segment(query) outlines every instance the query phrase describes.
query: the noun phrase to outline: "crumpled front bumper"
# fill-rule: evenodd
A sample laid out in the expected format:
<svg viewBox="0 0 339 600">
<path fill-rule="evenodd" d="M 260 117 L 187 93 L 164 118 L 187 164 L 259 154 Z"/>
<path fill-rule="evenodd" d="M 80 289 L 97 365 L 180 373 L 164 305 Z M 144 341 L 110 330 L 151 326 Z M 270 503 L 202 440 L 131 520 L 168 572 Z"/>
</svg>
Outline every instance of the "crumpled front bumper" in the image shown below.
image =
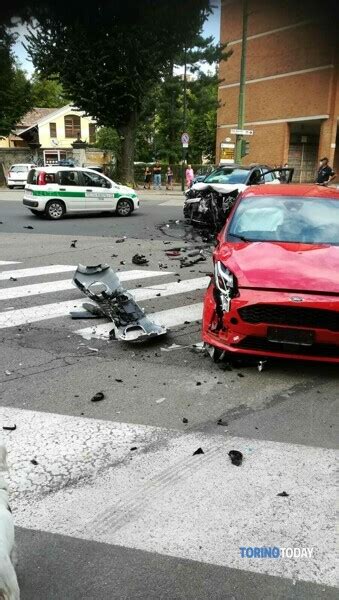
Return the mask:
<svg viewBox="0 0 339 600">
<path fill-rule="evenodd" d="M 315 327 L 301 326 L 300 329 L 311 329 L 314 333 L 314 343 L 310 346 L 271 342 L 268 338 L 268 327 L 277 325 L 273 323 L 251 323 L 243 321 L 239 313 L 240 309 L 246 306 L 261 304 L 288 307 L 293 306 L 297 310 L 298 308 L 291 298 L 295 295 L 302 296 L 303 300 L 300 304 L 303 308 L 308 308 L 328 310 L 339 312 L 339 297 L 313 294 L 306 294 L 298 292 L 294 294 L 290 292 L 246 289 L 240 289 L 238 296 L 232 299 L 229 312 L 221 311 L 218 299 L 218 292 L 212 278 L 211 283 L 206 292 L 204 302 L 202 336 L 204 342 L 227 352 L 258 356 L 288 358 L 339 363 L 339 332 Z M 290 325 L 280 324 L 276 326 L 292 329 Z"/>
</svg>

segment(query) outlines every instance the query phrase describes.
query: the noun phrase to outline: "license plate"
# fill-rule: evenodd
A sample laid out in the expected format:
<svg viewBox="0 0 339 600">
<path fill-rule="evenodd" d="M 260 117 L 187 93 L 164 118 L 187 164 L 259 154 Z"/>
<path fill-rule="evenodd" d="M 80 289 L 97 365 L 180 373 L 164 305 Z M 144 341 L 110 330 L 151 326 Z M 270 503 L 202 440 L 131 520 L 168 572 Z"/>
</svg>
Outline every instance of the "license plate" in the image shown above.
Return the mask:
<svg viewBox="0 0 339 600">
<path fill-rule="evenodd" d="M 277 343 L 294 344 L 292 345 L 310 346 L 314 343 L 315 339 L 314 332 L 309 330 L 295 329 L 268 327 L 267 337 L 270 342 Z"/>
</svg>

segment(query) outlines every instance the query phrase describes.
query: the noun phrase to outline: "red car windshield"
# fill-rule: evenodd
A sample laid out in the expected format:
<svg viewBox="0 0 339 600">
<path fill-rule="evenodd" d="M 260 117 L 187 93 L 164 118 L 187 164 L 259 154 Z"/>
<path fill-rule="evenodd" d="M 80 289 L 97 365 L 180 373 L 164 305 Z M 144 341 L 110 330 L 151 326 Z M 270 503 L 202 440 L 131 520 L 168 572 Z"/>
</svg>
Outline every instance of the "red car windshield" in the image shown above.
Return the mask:
<svg viewBox="0 0 339 600">
<path fill-rule="evenodd" d="M 326 244 L 339 245 L 339 201 L 335 199 L 285 196 L 250 196 L 241 200 L 233 216 L 226 235 L 228 241 L 242 240 L 247 241 L 271 241 L 313 244 Z"/>
</svg>

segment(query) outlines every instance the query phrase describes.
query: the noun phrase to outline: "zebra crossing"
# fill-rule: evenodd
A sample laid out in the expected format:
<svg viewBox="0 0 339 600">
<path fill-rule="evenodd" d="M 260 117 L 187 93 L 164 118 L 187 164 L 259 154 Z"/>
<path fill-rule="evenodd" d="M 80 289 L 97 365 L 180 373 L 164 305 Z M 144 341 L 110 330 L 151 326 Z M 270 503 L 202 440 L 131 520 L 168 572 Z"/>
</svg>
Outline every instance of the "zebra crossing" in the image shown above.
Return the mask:
<svg viewBox="0 0 339 600">
<path fill-rule="evenodd" d="M 24 268 L 18 263 L 18 268 L 8 268 L 0 271 L 0 330 L 68 317 L 71 310 L 81 308 L 84 298 L 79 298 L 79 292 L 74 286 L 71 278 L 65 279 L 41 280 L 53 277 L 75 272 L 75 265 L 50 265 Z M 127 287 L 138 302 L 156 301 L 160 306 L 164 299 L 172 298 L 176 307 L 166 308 L 150 313 L 153 319 L 169 328 L 201 319 L 202 307 L 201 299 L 203 290 L 207 287 L 209 280 L 207 276 L 193 277 L 188 279 L 178 280 L 174 277 L 174 272 L 165 270 L 133 269 L 119 272 L 119 277 L 122 283 L 127 283 Z M 98 325 L 76 329 L 76 333 L 88 338 L 92 337 L 105 338 L 112 327 L 111 323 L 101 323 Z M 187 293 L 198 293 L 198 302 L 187 305 L 181 301 Z M 3 266 L 14 265 L 12 261 L 4 262 Z M 133 282 L 138 285 L 131 288 L 129 282 Z M 73 329 L 70 317 L 67 324 Z M 26 283 L 29 278 L 30 283 Z M 151 282 L 155 280 L 156 284 Z"/>
<path fill-rule="evenodd" d="M 251 573 L 257 576 L 270 575 L 285 580 L 331 587 L 335 586 L 335 453 L 332 449 L 228 435 L 227 428 L 214 432 L 191 430 L 182 431 L 161 426 L 118 421 L 115 413 L 111 420 L 67 414 L 0 405 L 0 426 L 16 425 L 16 431 L 1 431 L 9 453 L 9 481 L 16 526 L 35 532 L 81 540 L 85 544 L 97 543 L 191 561 L 208 566 L 217 566 Z M 93 320 L 89 326 L 69 317 L 70 310 L 81 307 L 83 300 L 70 280 L 75 265 L 26 266 L 15 261 L 2 261 L 0 275 L 0 328 L 3 334 L 11 328 L 49 323 L 56 328 L 61 322 L 73 333 L 87 340 L 108 338 L 113 323 Z M 121 270 L 119 277 L 156 322 L 172 330 L 184 323 L 200 321 L 202 312 L 202 294 L 209 281 L 207 276 L 193 276 L 179 281 L 174 272 L 146 269 Z M 312 547 L 314 553 L 307 559 L 261 560 L 241 557 L 239 546 Z M 234 448 L 240 449 L 245 457 L 242 468 L 233 467 L 227 453 Z M 154 400 L 154 410 L 160 410 L 165 405 Z M 194 456 L 192 451 L 203 447 L 203 454 Z M 288 497 L 278 496 L 284 490 L 288 490 Z M 6 383 L 11 384 L 11 376 L 5 376 Z"/>
</svg>

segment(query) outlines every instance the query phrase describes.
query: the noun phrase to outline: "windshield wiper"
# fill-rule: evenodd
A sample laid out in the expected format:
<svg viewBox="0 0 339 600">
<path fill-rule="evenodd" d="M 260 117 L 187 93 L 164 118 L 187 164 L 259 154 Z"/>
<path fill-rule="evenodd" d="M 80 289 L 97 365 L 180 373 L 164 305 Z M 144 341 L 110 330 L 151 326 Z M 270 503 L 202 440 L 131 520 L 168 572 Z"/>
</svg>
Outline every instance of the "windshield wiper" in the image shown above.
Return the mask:
<svg viewBox="0 0 339 600">
<path fill-rule="evenodd" d="M 229 232 L 229 235 L 235 238 L 245 242 L 251 241 L 253 241 L 249 239 L 244 236 L 236 234 L 232 234 L 234 233 Z"/>
</svg>

